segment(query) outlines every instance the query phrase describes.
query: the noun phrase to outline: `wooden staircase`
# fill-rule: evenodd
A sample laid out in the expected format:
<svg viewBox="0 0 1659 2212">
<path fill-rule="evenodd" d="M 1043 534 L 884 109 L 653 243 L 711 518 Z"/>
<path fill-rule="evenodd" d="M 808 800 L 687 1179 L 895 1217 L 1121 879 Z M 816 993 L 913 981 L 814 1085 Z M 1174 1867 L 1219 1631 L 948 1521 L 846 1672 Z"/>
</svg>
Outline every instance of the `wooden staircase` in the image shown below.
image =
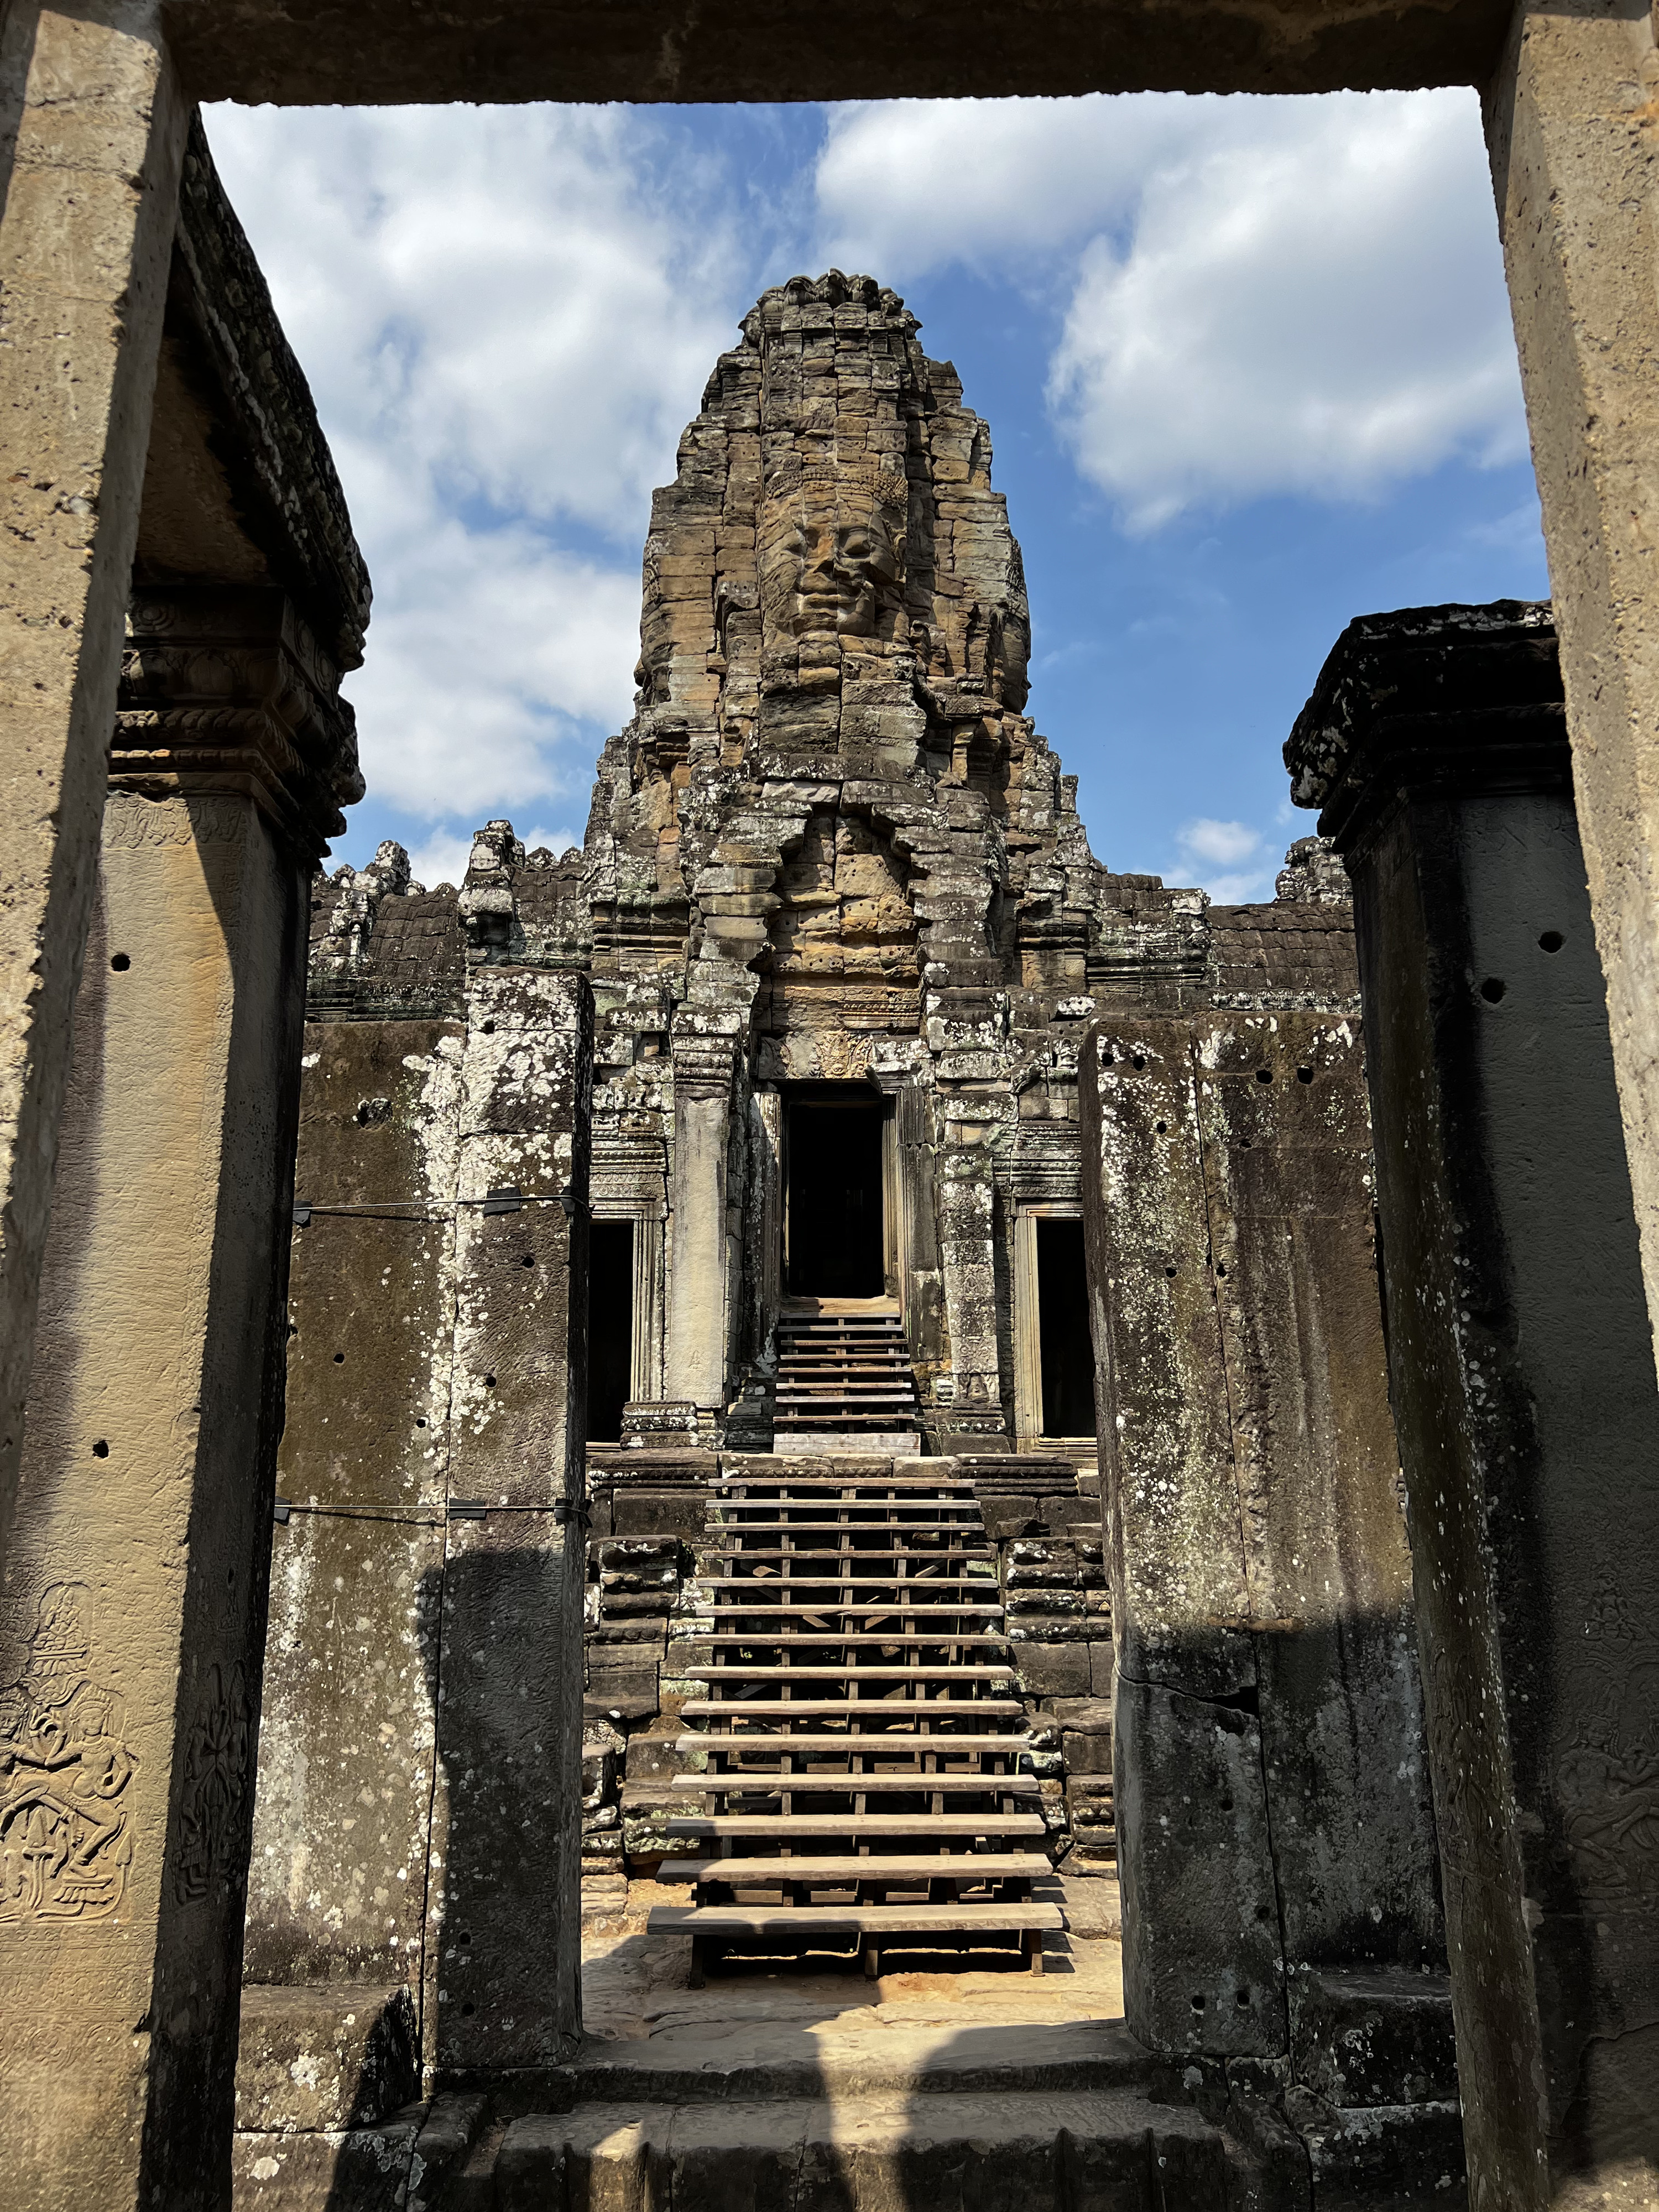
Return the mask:
<svg viewBox="0 0 1659 2212">
<path fill-rule="evenodd" d="M 995 1567 L 970 1482 L 927 1475 L 902 1460 L 872 1472 L 824 1473 L 821 1459 L 802 1469 L 723 1476 L 715 1485 L 704 1558 L 708 1695 L 681 1708 L 690 1728 L 676 1746 L 689 1765 L 668 1786 L 674 1797 L 701 1799 L 706 1809 L 667 1821 L 669 1833 L 707 1848 L 705 1856 L 664 1861 L 658 1878 L 693 1885 L 696 1905 L 653 1909 L 649 1928 L 692 1935 L 694 1984 L 720 1953 L 861 1954 L 866 1972 L 878 1973 L 883 1949 L 1019 1953 L 1041 1972 L 1042 1933 L 1065 1925 L 1058 1907 L 1030 1900 L 1030 1884 L 1049 1875 L 1037 1781 L 1019 1768 L 1029 1741 L 1003 1638 Z"/>
<path fill-rule="evenodd" d="M 817 1310 L 785 1316 L 778 1323 L 779 1359 L 775 1389 L 775 1437 L 781 1450 L 793 1443 L 809 1449 L 831 1433 L 859 1437 L 913 1437 L 920 1434 L 919 1402 L 908 1347 L 898 1311 L 834 1311 L 827 1300 Z"/>
</svg>

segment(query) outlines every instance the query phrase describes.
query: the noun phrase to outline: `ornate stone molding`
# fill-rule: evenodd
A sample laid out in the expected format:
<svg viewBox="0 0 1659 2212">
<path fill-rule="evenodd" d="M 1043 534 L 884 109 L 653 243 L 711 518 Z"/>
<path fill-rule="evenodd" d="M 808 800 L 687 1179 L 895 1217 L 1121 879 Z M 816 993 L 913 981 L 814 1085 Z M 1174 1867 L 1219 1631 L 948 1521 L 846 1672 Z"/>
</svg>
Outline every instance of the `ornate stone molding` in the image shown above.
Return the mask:
<svg viewBox="0 0 1659 2212">
<path fill-rule="evenodd" d="M 252 799 L 310 862 L 345 825 L 340 810 L 363 795 L 352 710 L 337 695 L 339 675 L 283 590 L 274 586 L 180 583 L 140 586 L 131 605 L 110 769 L 112 788 L 154 796 L 216 793 Z"/>
</svg>

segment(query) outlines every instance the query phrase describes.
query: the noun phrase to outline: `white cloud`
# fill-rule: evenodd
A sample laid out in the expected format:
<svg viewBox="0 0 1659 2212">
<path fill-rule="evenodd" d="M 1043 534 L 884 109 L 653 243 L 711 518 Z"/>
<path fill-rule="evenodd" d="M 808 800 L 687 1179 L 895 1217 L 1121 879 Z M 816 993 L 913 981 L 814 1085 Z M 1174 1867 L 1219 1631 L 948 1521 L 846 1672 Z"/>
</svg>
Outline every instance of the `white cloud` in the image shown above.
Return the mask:
<svg viewBox="0 0 1659 2212">
<path fill-rule="evenodd" d="M 630 712 L 639 610 L 639 555 L 652 485 L 672 477 L 676 439 L 747 301 L 743 254 L 721 177 L 677 145 L 672 191 L 655 173 L 667 143 L 651 118 L 620 109 L 210 110 L 213 149 L 313 387 L 376 589 L 366 666 L 349 682 L 372 798 L 416 817 L 458 827 L 514 806 L 556 801 L 580 816 L 598 741 Z"/>
<path fill-rule="evenodd" d="M 431 890 L 445 883 L 459 888 L 463 882 L 472 842 L 470 836 L 447 831 L 438 831 L 410 851 L 411 878 Z"/>
<path fill-rule="evenodd" d="M 1525 453 L 1518 381 L 1477 106 L 1472 93 L 1451 91 L 1287 99 L 1139 96 L 1048 101 L 863 104 L 836 112 L 817 179 L 826 240 L 836 251 L 907 278 L 954 261 L 1065 303 L 1049 379 L 1050 406 L 1081 471 L 1114 497 L 1130 527 L 1152 528 L 1182 513 L 1280 494 L 1360 500 L 1455 456 L 1490 464 Z"/>
<path fill-rule="evenodd" d="M 1207 890 L 1213 900 L 1223 904 L 1243 903 L 1270 896 L 1278 866 L 1262 832 L 1236 820 L 1195 817 L 1182 824 L 1176 834 L 1176 873 L 1181 883 L 1192 883 Z"/>
</svg>

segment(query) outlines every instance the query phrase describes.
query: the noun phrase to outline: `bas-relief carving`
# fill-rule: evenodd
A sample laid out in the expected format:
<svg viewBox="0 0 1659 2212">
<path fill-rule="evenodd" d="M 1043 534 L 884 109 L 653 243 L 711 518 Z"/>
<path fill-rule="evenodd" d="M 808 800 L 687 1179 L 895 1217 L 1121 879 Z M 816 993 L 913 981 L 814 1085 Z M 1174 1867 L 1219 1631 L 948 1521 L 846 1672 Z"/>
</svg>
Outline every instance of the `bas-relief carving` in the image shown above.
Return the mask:
<svg viewBox="0 0 1659 2212">
<path fill-rule="evenodd" d="M 1608 1908 L 1659 1900 L 1659 1633 L 1637 1620 L 1613 1573 L 1603 1571 L 1586 1611 L 1577 1659 L 1570 1670 L 1561 1705 L 1572 1722 L 1559 1729 L 1552 1777 L 1577 1889 L 1583 1905 Z"/>
<path fill-rule="evenodd" d="M 94 1605 L 90 1589 L 79 1583 L 58 1583 L 43 1592 L 22 1672 L 0 1692 L 0 1923 L 105 1920 L 118 1911 L 125 1889 L 131 1850 L 124 1796 L 138 1761 L 125 1742 L 123 1702 L 94 1678 L 92 1655 Z"/>
<path fill-rule="evenodd" d="M 228 1884 L 240 1887 L 246 1881 L 246 1830 L 254 1717 L 242 1666 L 236 1662 L 227 1675 L 216 1662 L 209 1670 L 200 1710 L 184 1749 L 175 1887 L 180 1902 L 198 1901 Z"/>
</svg>

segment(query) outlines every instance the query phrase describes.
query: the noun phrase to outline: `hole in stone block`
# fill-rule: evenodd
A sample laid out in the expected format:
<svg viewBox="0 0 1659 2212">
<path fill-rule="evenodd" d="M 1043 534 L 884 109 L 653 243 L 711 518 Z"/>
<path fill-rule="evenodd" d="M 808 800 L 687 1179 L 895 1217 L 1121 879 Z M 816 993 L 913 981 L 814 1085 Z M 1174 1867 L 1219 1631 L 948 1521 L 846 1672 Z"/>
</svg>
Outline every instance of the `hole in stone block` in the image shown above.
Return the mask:
<svg viewBox="0 0 1659 2212">
<path fill-rule="evenodd" d="M 1190 2000 L 1191 2008 L 1196 2013 L 1202 2013 L 1206 2008 L 1206 1997 L 1201 1994 L 1194 1994 Z"/>
<path fill-rule="evenodd" d="M 1172 1278 L 1176 1274 L 1177 1271 L 1176 1266 L 1173 1264 L 1166 1265 L 1165 1272 L 1166 1277 Z"/>
<path fill-rule="evenodd" d="M 1273 1079 L 1272 1068 L 1264 1066 L 1255 1070 L 1256 1079 L 1259 1082 L 1269 1083 Z"/>
<path fill-rule="evenodd" d="M 334 1364 L 343 1364 L 345 1358 L 343 1352 L 337 1352 L 333 1355 Z"/>
<path fill-rule="evenodd" d="M 463 1931 L 458 1936 L 458 1942 L 463 1946 L 470 1945 L 471 1940 L 470 1932 Z"/>
<path fill-rule="evenodd" d="M 425 1417 L 416 1417 L 416 1425 L 417 1428 L 423 1429 L 428 1425 Z"/>
<path fill-rule="evenodd" d="M 1241 2009 L 1248 2009 L 1251 2002 L 1248 1990 L 1240 1989 L 1236 1996 L 1236 2004 Z"/>
<path fill-rule="evenodd" d="M 474 2004 L 470 2002 L 463 2004 L 461 2008 L 462 2017 L 470 2017 L 473 2015 L 476 2010 Z"/>
<path fill-rule="evenodd" d="M 1131 1064 L 1136 1070 L 1143 1070 L 1146 1066 L 1146 1059 L 1144 1054 L 1136 1054 L 1132 1057 Z"/>
<path fill-rule="evenodd" d="M 1314 1071 L 1311 1066 L 1299 1066 L 1297 1072 L 1298 1081 L 1304 1084 L 1311 1084 L 1314 1078 Z"/>
<path fill-rule="evenodd" d="M 495 1025 L 493 1020 L 486 1020 L 482 1024 L 481 1028 L 482 1034 L 488 1036 L 495 1034 Z"/>
<path fill-rule="evenodd" d="M 496 1386 L 496 1377 L 492 1372 L 484 1376 L 484 1387 L 492 1389 Z"/>
<path fill-rule="evenodd" d="M 1218 1277 L 1224 1278 L 1227 1273 L 1225 1264 L 1217 1263 L 1216 1273 Z"/>
<path fill-rule="evenodd" d="M 131 966 L 130 956 L 118 952 L 112 956 L 110 963 L 112 970 L 118 973 L 127 972 Z"/>
<path fill-rule="evenodd" d="M 1155 1125 L 1156 1133 L 1160 1134 L 1167 1133 L 1167 1124 L 1163 1121 L 1158 1121 Z"/>
<path fill-rule="evenodd" d="M 1506 993 L 1506 985 L 1501 979 L 1488 977 L 1482 981 L 1480 987 L 1480 994 L 1485 1001 L 1494 1005 L 1501 1001 Z"/>
<path fill-rule="evenodd" d="M 521 1256 L 520 1264 L 526 1269 L 533 1268 L 535 1264 L 534 1255 L 531 1254 L 526 1254 Z"/>
<path fill-rule="evenodd" d="M 1565 941 L 1562 933 L 1555 930 L 1548 930 L 1541 933 L 1538 940 L 1540 948 L 1547 953 L 1553 953 L 1560 950 Z"/>
<path fill-rule="evenodd" d="M 98 1438 L 92 1446 L 93 1455 L 100 1459 L 106 1459 L 109 1455 L 109 1446 L 106 1440 Z"/>
</svg>

